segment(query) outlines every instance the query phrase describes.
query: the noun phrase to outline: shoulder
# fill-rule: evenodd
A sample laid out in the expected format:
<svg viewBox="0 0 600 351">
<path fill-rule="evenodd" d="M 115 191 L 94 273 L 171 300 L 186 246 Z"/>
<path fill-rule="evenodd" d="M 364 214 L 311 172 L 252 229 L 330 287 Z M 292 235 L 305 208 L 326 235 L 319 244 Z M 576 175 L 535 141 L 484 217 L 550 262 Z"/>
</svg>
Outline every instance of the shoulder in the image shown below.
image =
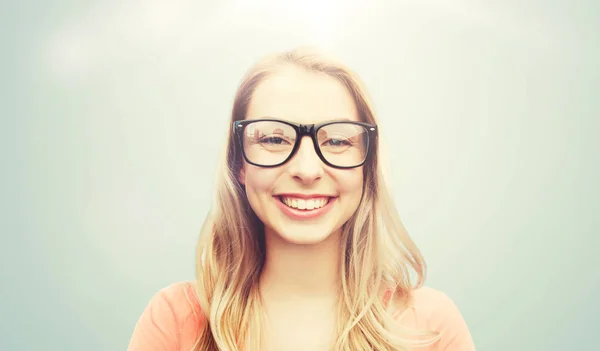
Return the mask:
<svg viewBox="0 0 600 351">
<path fill-rule="evenodd" d="M 408 305 L 404 312 L 395 316 L 397 321 L 409 328 L 421 331 L 433 331 L 439 335 L 439 339 L 435 344 L 433 350 L 446 351 L 474 351 L 475 349 L 469 329 L 458 307 L 450 297 L 443 292 L 427 286 L 424 286 L 412 291 Z"/>
<path fill-rule="evenodd" d="M 199 320 L 201 313 L 199 302 L 197 297 L 195 283 L 188 281 L 176 282 L 158 291 L 151 301 L 150 307 L 154 301 L 158 307 L 162 307 L 164 310 L 168 309 L 176 318 L 179 322 L 184 323 L 191 318 Z"/>
<path fill-rule="evenodd" d="M 170 285 L 158 291 L 150 300 L 139 319 L 135 327 L 128 350 L 132 351 L 143 350 L 170 350 L 190 349 L 199 335 L 200 327 L 202 323 L 202 316 L 196 293 L 194 282 L 179 282 Z"/>
<path fill-rule="evenodd" d="M 413 291 L 412 296 L 411 305 L 414 309 L 416 316 L 420 318 L 423 321 L 427 321 L 429 326 L 443 326 L 456 321 L 458 319 L 462 319 L 462 316 L 457 306 L 451 298 L 446 293 L 427 286 L 424 286 Z"/>
</svg>

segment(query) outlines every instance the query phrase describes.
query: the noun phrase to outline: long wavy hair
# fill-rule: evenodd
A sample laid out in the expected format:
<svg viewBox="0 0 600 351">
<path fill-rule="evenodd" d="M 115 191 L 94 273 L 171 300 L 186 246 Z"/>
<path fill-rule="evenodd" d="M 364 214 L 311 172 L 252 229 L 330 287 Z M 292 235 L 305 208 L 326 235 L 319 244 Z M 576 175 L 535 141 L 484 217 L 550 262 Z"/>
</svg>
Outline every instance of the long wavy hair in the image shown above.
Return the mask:
<svg viewBox="0 0 600 351">
<path fill-rule="evenodd" d="M 356 211 L 342 228 L 341 271 L 342 292 L 337 309 L 337 331 L 331 349 L 342 351 L 371 350 L 408 350 L 409 345 L 427 345 L 435 342 L 438 337 L 434 332 L 403 329 L 391 315 L 388 300 L 399 301 L 398 306 L 410 307 L 411 292 L 424 284 L 426 267 L 423 257 L 403 226 L 387 185 L 382 167 L 381 147 L 377 141 L 371 156 L 363 166 L 364 183 L 361 201 Z M 243 158 L 233 138 L 232 122 L 230 127 L 217 176 L 216 190 L 211 212 L 205 221 L 198 243 L 196 265 L 196 292 L 201 311 L 201 330 L 193 351 L 255 351 L 261 348 L 262 314 L 258 283 L 265 257 L 264 226 L 251 209 L 239 177 Z M 377 124 L 372 105 L 358 76 L 339 61 L 317 50 L 309 48 L 299 48 L 265 57 L 249 70 L 243 78 L 235 96 L 230 122 L 245 119 L 249 103 L 255 89 L 260 82 L 286 65 L 294 65 L 310 71 L 325 74 L 342 83 L 352 95 L 362 121 Z M 412 283 L 411 274 L 415 275 L 416 282 Z M 386 298 L 382 298 L 381 291 L 386 291 Z"/>
</svg>

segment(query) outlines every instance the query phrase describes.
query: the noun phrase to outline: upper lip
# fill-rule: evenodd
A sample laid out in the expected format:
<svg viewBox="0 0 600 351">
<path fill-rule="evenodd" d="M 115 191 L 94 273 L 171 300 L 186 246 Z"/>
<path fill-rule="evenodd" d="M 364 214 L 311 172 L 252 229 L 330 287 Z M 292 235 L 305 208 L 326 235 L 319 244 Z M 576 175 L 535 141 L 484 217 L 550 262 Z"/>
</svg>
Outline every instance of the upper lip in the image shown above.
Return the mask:
<svg viewBox="0 0 600 351">
<path fill-rule="evenodd" d="M 334 197 L 336 196 L 325 194 L 311 194 L 291 193 L 281 193 L 274 196 L 286 197 L 289 197 L 305 199 L 324 198 L 329 198 Z"/>
</svg>

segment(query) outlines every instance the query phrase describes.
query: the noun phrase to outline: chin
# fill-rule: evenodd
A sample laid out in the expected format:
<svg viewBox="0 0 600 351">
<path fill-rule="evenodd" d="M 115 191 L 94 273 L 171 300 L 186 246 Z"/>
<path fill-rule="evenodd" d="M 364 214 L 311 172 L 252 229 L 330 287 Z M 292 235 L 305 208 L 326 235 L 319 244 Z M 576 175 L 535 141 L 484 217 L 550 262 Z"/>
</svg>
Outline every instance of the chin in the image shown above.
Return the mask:
<svg viewBox="0 0 600 351">
<path fill-rule="evenodd" d="M 305 235 L 301 236 L 287 235 L 281 235 L 281 238 L 286 242 L 290 244 L 299 245 L 316 245 L 321 243 L 325 241 L 330 236 L 319 236 Z"/>
<path fill-rule="evenodd" d="M 280 228 L 279 230 L 275 230 L 275 234 L 281 238 L 284 241 L 291 244 L 300 245 L 314 245 L 322 243 L 335 236 L 335 231 L 330 228 L 327 229 L 323 228 L 311 228 L 311 226 L 298 226 L 298 228 L 291 228 L 289 224 L 286 229 Z"/>
</svg>

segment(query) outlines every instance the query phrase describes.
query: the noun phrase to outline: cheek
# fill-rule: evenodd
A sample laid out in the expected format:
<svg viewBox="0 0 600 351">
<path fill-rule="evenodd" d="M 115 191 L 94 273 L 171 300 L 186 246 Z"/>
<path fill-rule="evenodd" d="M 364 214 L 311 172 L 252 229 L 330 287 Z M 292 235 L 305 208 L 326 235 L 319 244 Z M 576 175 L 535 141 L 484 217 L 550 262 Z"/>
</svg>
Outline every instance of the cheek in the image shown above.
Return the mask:
<svg viewBox="0 0 600 351">
<path fill-rule="evenodd" d="M 269 169 L 264 169 L 251 166 L 247 166 L 245 169 L 245 188 L 249 203 L 255 212 L 260 212 L 261 201 L 264 201 L 266 195 L 269 198 L 278 175 L 276 171 Z"/>
<path fill-rule="evenodd" d="M 258 169 L 254 167 L 247 167 L 245 173 L 245 178 L 246 188 L 251 188 L 257 191 L 269 191 L 272 187 L 277 175 L 267 169 Z"/>
<path fill-rule="evenodd" d="M 357 169 L 353 169 L 349 171 L 343 172 L 340 173 L 337 178 L 338 180 L 338 191 L 347 198 L 352 199 L 358 202 L 362 194 L 363 188 L 363 172 L 361 167 Z"/>
</svg>

